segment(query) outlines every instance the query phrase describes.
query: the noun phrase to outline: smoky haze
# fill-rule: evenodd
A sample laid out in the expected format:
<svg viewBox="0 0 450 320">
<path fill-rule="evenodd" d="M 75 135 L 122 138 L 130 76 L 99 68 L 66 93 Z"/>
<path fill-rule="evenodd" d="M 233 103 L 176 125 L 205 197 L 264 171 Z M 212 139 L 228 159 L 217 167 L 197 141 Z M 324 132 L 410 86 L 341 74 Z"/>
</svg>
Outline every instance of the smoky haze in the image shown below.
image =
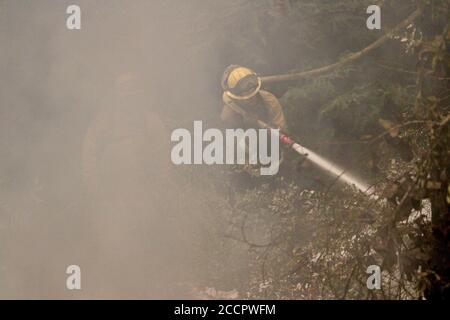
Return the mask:
<svg viewBox="0 0 450 320">
<path fill-rule="evenodd" d="M 212 196 L 179 189 L 170 156 L 170 131 L 177 126 L 188 126 L 195 119 L 217 119 L 220 94 L 220 74 L 227 61 L 221 61 L 219 50 L 210 44 L 226 26 L 227 16 L 234 15 L 240 1 L 228 1 L 222 4 L 204 1 L 30 1 L 1 0 L 0 5 L 0 150 L 1 156 L 0 173 L 0 298 L 188 298 L 208 266 L 208 254 L 202 250 L 204 217 L 213 213 L 201 206 L 201 197 Z M 77 31 L 66 30 L 66 7 L 72 4 L 80 5 L 82 12 L 82 29 Z M 82 290 L 77 292 L 66 290 L 66 267 L 73 264 L 81 266 Z"/>
</svg>

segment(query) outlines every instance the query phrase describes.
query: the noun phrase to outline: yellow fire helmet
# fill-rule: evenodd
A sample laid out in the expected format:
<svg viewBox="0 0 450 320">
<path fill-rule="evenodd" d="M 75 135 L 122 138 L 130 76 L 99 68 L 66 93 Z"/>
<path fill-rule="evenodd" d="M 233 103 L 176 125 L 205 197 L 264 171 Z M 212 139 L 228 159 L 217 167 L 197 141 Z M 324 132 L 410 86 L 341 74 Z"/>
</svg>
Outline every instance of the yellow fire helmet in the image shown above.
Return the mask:
<svg viewBox="0 0 450 320">
<path fill-rule="evenodd" d="M 233 99 L 238 100 L 245 100 L 249 99 L 253 97 L 258 93 L 261 88 L 262 82 L 260 77 L 252 70 L 248 68 L 237 65 L 232 65 L 227 67 L 223 75 L 222 82 L 222 87 L 226 94 Z"/>
</svg>

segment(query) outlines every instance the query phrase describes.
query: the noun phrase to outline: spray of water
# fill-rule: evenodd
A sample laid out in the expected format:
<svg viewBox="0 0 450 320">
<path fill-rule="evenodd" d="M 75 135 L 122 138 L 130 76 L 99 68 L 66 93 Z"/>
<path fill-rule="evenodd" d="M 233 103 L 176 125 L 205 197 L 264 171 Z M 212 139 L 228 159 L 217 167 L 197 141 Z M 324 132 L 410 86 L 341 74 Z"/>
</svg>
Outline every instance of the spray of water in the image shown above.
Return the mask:
<svg viewBox="0 0 450 320">
<path fill-rule="evenodd" d="M 367 184 L 363 182 L 359 179 L 347 173 L 341 168 L 310 150 L 296 143 L 292 144 L 292 149 L 303 156 L 307 157 L 309 161 L 313 163 L 332 176 L 347 184 L 355 187 L 362 192 L 366 194 L 370 195 L 370 191 L 371 187 Z"/>
</svg>

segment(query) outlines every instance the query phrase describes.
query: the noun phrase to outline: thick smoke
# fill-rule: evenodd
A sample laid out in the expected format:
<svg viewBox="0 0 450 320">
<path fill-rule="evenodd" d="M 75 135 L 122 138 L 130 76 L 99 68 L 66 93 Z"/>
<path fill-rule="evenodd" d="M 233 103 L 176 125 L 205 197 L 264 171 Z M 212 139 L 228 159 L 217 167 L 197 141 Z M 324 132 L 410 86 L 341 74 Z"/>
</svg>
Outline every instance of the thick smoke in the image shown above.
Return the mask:
<svg viewBox="0 0 450 320">
<path fill-rule="evenodd" d="M 1 0 L 0 5 L 0 154 L 0 298 L 189 298 L 208 263 L 207 255 L 200 249 L 205 238 L 200 227 L 204 216 L 211 214 L 200 206 L 203 195 L 180 189 L 170 159 L 170 130 L 175 126 L 192 123 L 191 119 L 213 119 L 217 117 L 219 75 L 224 66 L 217 59 L 221 54 L 207 43 L 219 36 L 220 26 L 209 28 L 212 22 L 225 23 L 227 14 L 233 15 L 237 3 L 215 4 L 204 1 L 25 1 Z M 79 4 L 82 10 L 82 29 L 77 31 L 66 30 L 66 7 L 71 4 Z M 73 264 L 80 265 L 82 273 L 82 291 L 66 290 L 66 267 Z M 225 13 L 217 20 L 212 17 L 218 13 Z"/>
</svg>

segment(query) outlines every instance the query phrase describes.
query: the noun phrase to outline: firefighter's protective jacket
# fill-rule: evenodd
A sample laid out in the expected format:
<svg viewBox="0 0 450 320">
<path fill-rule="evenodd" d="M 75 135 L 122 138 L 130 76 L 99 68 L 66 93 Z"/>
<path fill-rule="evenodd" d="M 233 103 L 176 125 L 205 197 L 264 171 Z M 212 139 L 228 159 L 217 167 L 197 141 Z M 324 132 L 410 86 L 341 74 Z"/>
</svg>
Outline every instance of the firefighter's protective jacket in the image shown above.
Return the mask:
<svg viewBox="0 0 450 320">
<path fill-rule="evenodd" d="M 259 100 L 256 106 L 248 107 L 246 105 L 234 100 L 224 93 L 223 98 L 224 105 L 221 114 L 221 118 L 228 126 L 235 128 L 244 127 L 244 128 L 254 126 L 250 119 L 246 119 L 241 115 L 235 112 L 230 106 L 231 102 L 238 105 L 250 115 L 259 119 L 267 123 L 272 127 L 281 129 L 281 131 L 286 131 L 287 128 L 284 113 L 281 105 L 277 98 L 271 93 L 267 91 L 260 90 L 257 97 Z"/>
</svg>

